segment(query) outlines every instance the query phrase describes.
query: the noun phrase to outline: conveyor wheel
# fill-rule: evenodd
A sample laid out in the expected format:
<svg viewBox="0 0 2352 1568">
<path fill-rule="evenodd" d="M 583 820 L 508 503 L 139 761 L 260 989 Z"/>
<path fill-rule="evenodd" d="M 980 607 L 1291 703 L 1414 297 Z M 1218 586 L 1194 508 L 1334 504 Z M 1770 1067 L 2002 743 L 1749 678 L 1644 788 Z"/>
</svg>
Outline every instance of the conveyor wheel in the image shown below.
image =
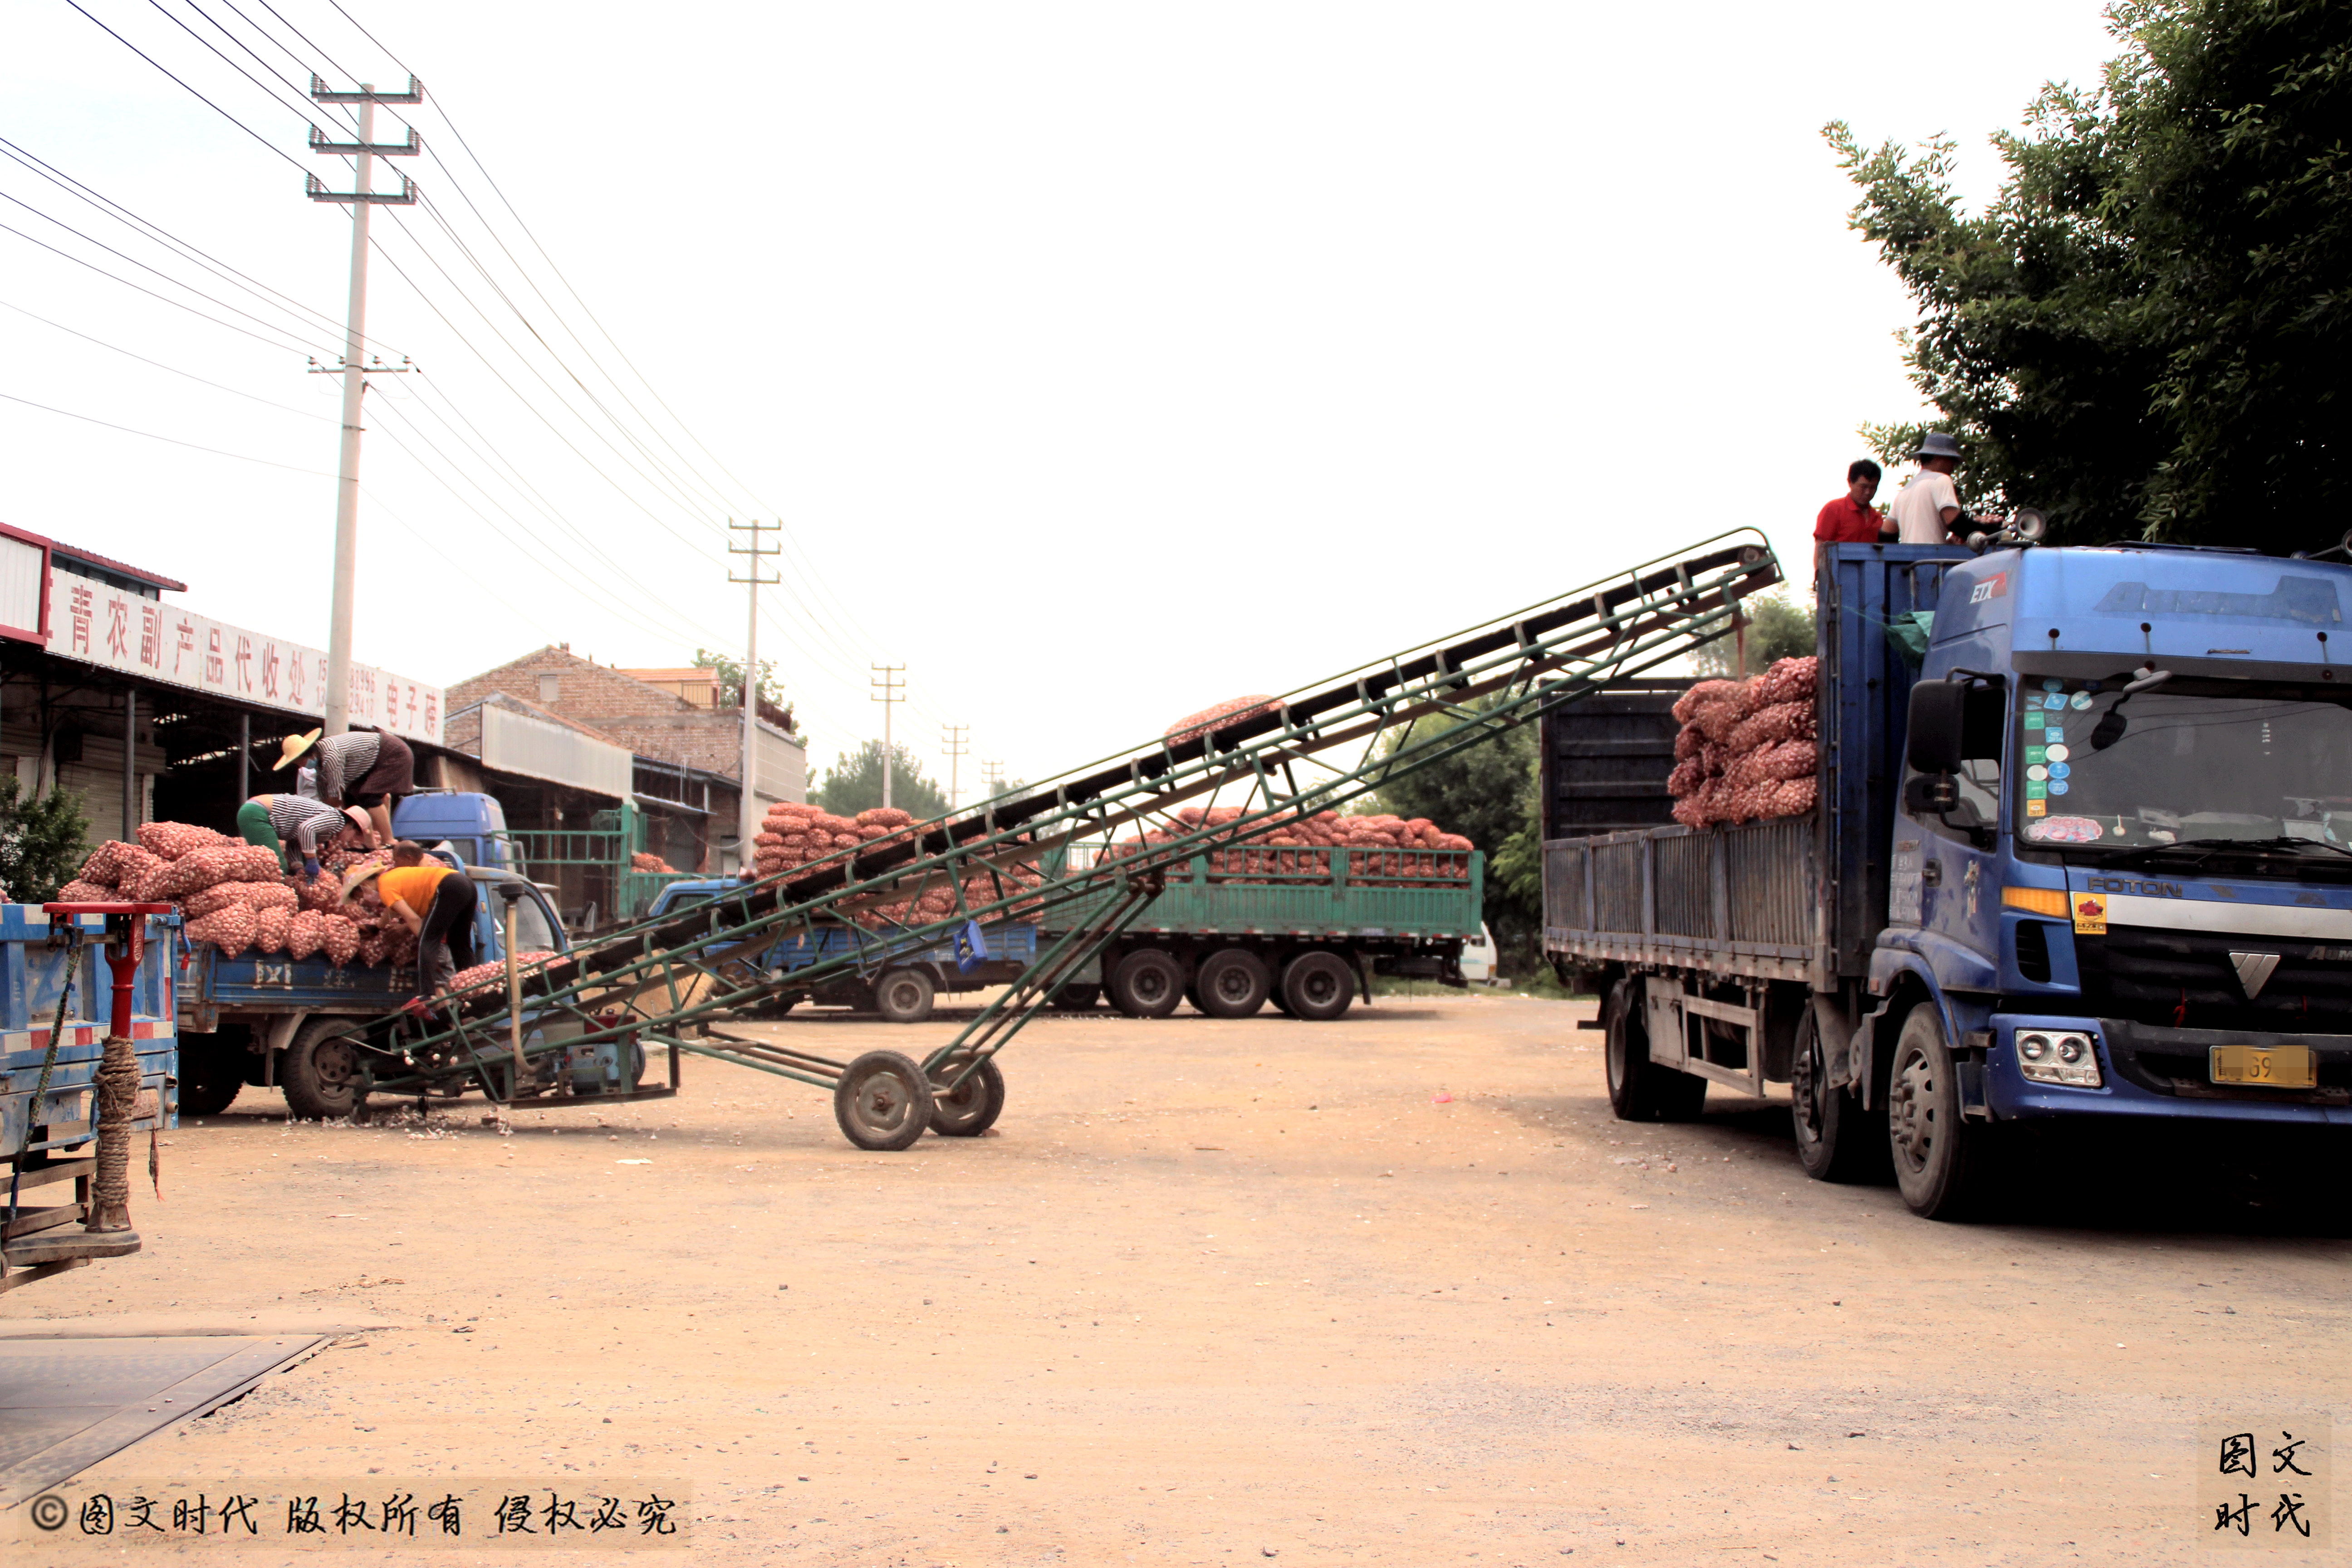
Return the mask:
<svg viewBox="0 0 2352 1568">
<path fill-rule="evenodd" d="M 1004 1104 L 1005 1091 L 1003 1075 L 992 1059 L 983 1061 L 951 1091 L 933 1085 L 934 1107 L 929 1123 L 932 1131 L 945 1137 L 978 1137 L 996 1122 Z M 952 1079 L 961 1065 L 952 1062 L 940 1069 L 942 1078 Z"/>
<path fill-rule="evenodd" d="M 856 1058 L 843 1072 L 835 1090 L 836 1121 L 845 1137 L 858 1148 L 879 1151 L 903 1151 L 917 1142 L 932 1119 L 934 1104 L 930 1087 L 919 1066 L 903 1053 L 878 1049 Z"/>
</svg>

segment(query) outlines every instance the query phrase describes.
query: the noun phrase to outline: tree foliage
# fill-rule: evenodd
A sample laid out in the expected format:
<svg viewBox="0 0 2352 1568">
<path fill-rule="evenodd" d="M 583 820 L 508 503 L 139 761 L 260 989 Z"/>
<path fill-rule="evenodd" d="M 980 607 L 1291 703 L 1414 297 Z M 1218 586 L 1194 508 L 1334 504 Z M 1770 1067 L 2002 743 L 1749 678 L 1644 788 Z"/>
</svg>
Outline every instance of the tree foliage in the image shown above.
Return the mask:
<svg viewBox="0 0 2352 1568">
<path fill-rule="evenodd" d="M 2109 25 L 2125 47 L 2094 91 L 2053 83 L 2030 108 L 2024 132 L 1993 138 L 2009 170 L 1999 199 L 1979 215 L 1963 214 L 1951 194 L 1952 142 L 1864 149 L 1843 121 L 1824 132 L 1863 195 L 1851 221 L 1896 270 L 1921 310 L 1903 346 L 1913 381 L 1963 446 L 1962 495 L 1969 505 L 2035 505 L 2049 514 L 2055 536 L 2086 543 L 2122 536 L 2246 543 L 2282 551 L 2327 542 L 2352 487 L 2343 458 L 2344 392 L 2352 342 L 2352 48 L 2341 5 L 2328 0 L 2117 0 Z M 1883 455 L 1906 457 L 1918 426 L 1864 426 Z"/>
<path fill-rule="evenodd" d="M 1743 638 L 1728 635 L 1701 647 L 1691 655 L 1693 662 L 1703 675 L 1724 678 L 1760 673 L 1780 658 L 1811 656 L 1816 648 L 1815 624 L 1812 609 L 1794 603 L 1784 590 L 1748 601 L 1746 611 L 1749 623 Z M 1745 668 L 1736 668 L 1743 640 L 1746 658 Z"/>
<path fill-rule="evenodd" d="M 1525 968 L 1540 922 L 1540 817 L 1537 779 L 1538 726 L 1529 723 L 1501 730 L 1492 738 L 1381 783 L 1378 809 L 1406 817 L 1427 817 L 1444 830 L 1468 837 L 1475 847 L 1488 852 L 1483 913 L 1497 942 Z M 1530 838 L 1536 847 L 1533 877 L 1498 872 L 1497 863 L 1518 838 Z M 1433 716 L 1384 738 L 1380 752 L 1384 757 L 1452 721 Z M 1493 700 L 1482 698 L 1469 706 L 1483 711 Z M 1528 860 L 1527 845 L 1519 845 L 1520 859 Z"/>
<path fill-rule="evenodd" d="M 739 707 L 743 679 L 743 664 L 720 652 L 698 647 L 693 662 L 695 668 L 714 670 L 719 681 L 719 707 Z M 776 675 L 774 661 L 762 658 L 760 662 L 760 690 L 762 700 L 781 706 L 784 700 L 783 686 Z"/>
<path fill-rule="evenodd" d="M 844 816 L 882 805 L 882 767 L 885 747 L 880 741 L 868 741 L 827 769 L 811 801 L 822 809 Z M 923 820 L 946 816 L 949 803 L 940 786 L 925 775 L 914 754 L 902 745 L 890 746 L 892 805 Z"/>
<path fill-rule="evenodd" d="M 61 886 L 72 879 L 89 851 L 86 838 L 88 824 L 77 796 L 57 790 L 28 802 L 20 800 L 20 782 L 10 776 L 0 778 L 0 885 L 7 900 L 36 903 L 48 901 Z"/>
</svg>

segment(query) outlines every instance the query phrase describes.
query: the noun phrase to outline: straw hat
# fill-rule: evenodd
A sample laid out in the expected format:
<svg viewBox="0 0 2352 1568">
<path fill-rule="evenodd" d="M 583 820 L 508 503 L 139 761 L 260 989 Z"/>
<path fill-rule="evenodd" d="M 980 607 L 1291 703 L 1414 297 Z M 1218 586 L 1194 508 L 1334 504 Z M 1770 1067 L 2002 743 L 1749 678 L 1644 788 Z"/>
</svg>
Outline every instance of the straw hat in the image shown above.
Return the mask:
<svg viewBox="0 0 2352 1568">
<path fill-rule="evenodd" d="M 315 729 L 306 733 L 288 736 L 284 739 L 281 757 L 273 765 L 272 771 L 281 771 L 295 762 L 309 751 L 320 738 L 323 732 L 322 729 Z"/>
</svg>

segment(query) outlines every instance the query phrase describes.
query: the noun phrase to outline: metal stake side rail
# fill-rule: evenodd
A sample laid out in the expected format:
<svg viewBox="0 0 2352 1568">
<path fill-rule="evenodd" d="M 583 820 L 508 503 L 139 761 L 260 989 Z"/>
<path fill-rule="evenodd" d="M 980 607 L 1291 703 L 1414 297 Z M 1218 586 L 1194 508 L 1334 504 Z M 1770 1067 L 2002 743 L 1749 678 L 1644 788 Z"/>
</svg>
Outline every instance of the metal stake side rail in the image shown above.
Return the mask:
<svg viewBox="0 0 2352 1568">
<path fill-rule="evenodd" d="M 1465 631 L 1368 664 L 1211 730 L 1101 761 L 1013 796 L 790 869 L 712 903 L 627 927 L 527 974 L 520 1008 L 537 1037 L 525 1059 L 646 1037 L 677 1053 L 686 1049 L 833 1088 L 843 1131 L 862 1147 L 908 1147 L 932 1120 L 939 1096 L 961 1094 L 1055 989 L 1148 905 L 1168 867 L 1272 830 L 1282 816 L 1339 805 L 1620 679 L 1683 655 L 1731 629 L 1741 599 L 1781 580 L 1777 562 L 1759 532 L 1743 529 Z M 827 921 L 878 918 L 874 942 L 790 972 L 799 987 L 940 943 L 973 921 L 1021 917 L 1108 889 L 1121 892 L 1033 965 L 1009 996 L 917 1066 L 897 1052 L 871 1052 L 846 1065 L 709 1035 L 709 1016 L 758 999 L 777 986 L 760 956 Z M 352 1026 L 362 1092 L 421 1093 L 471 1079 L 502 1099 L 518 1087 L 496 1067 L 509 1017 L 502 982 L 483 982 L 428 1014 L 401 1013 Z M 1075 871 L 1056 866 L 1055 849 L 1140 824 L 1171 835 L 1147 853 Z M 1187 826 L 1172 815 L 1178 805 L 1239 789 L 1241 815 L 1228 822 Z M 938 888 L 952 890 L 956 909 L 941 919 L 907 924 L 877 914 Z M 1044 869 L 1044 885 L 1026 889 L 1003 875 L 1016 863 Z M 973 900 L 965 889 L 984 879 L 996 897 Z M 1353 762 L 1324 754 L 1360 743 Z M 1398 742 L 1383 756 L 1377 742 L 1393 730 Z"/>
</svg>

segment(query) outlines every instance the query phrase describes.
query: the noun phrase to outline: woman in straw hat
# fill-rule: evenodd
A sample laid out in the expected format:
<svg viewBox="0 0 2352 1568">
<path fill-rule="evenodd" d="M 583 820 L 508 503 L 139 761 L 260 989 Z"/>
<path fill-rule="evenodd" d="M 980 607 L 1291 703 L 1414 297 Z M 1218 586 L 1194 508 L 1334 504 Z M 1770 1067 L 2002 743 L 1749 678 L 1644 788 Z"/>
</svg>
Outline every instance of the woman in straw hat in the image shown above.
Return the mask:
<svg viewBox="0 0 2352 1568">
<path fill-rule="evenodd" d="M 336 807 L 354 806 L 369 814 L 379 843 L 393 843 L 392 808 L 394 801 L 414 792 L 414 756 L 402 738 L 383 731 L 355 731 L 322 739 L 320 731 L 286 737 L 275 771 L 284 770 L 309 755 L 316 762 L 318 799 Z"/>
<path fill-rule="evenodd" d="M 320 856 L 347 842 L 371 847 L 374 843 L 367 814 L 356 807 L 339 809 L 306 796 L 289 794 L 255 795 L 240 807 L 236 821 L 245 842 L 269 848 L 285 860 L 289 846 L 298 850 L 304 873 L 315 879 L 320 872 Z"/>
</svg>

